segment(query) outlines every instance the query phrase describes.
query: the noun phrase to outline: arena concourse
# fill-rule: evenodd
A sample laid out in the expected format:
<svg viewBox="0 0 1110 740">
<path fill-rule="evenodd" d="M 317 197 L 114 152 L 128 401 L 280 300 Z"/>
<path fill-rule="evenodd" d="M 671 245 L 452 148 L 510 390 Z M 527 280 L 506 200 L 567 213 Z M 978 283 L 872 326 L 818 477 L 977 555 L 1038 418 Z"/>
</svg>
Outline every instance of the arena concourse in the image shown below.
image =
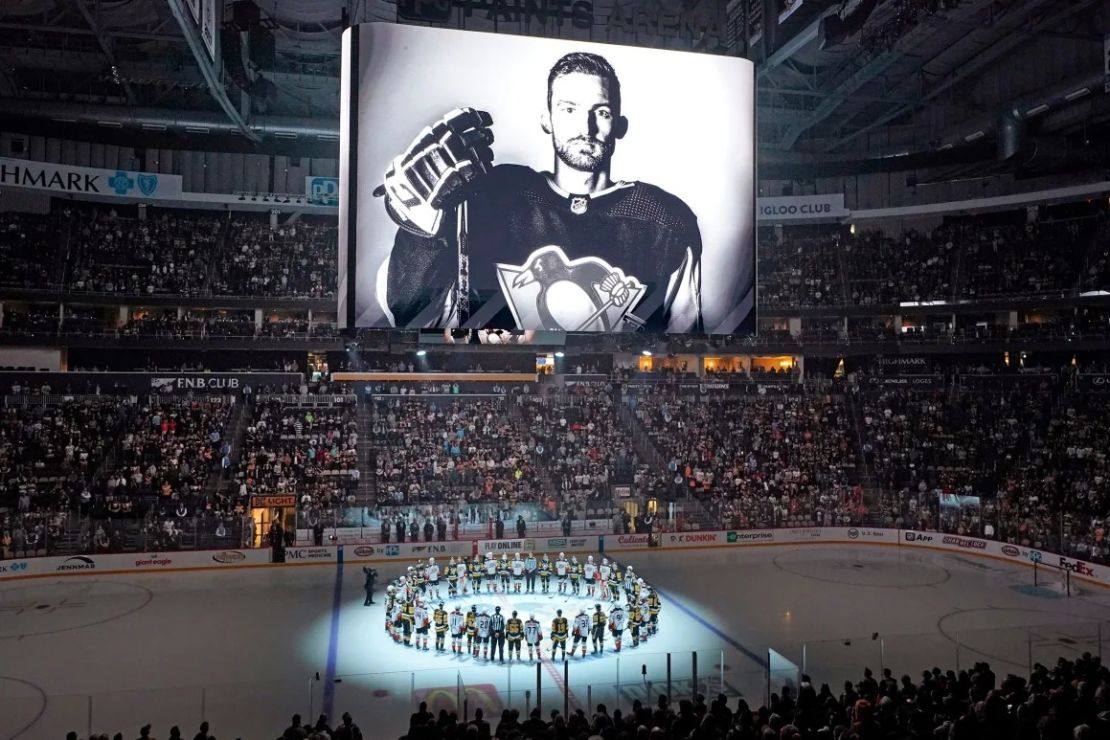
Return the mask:
<svg viewBox="0 0 1110 740">
<path fill-rule="evenodd" d="M 1110 52 L 1110 4 L 1088 0 L 752 0 L 658 4 L 575 3 L 575 10 L 495 10 L 459 3 L 77 0 L 0 6 L 0 726 L 0 740 L 226 740 L 1110 740 Z M 446 106 L 423 99 L 458 77 L 511 99 L 544 101 L 537 91 L 500 90 L 475 57 L 426 61 L 396 79 L 366 73 L 386 55 L 422 49 L 430 25 L 451 36 L 438 51 L 488 46 L 505 86 L 528 61 L 498 57 L 499 44 L 591 44 L 551 65 L 543 116 L 478 112 L 458 89 Z M 623 61 L 646 49 L 699 52 L 657 58 L 727 71 L 680 85 L 700 106 L 666 102 L 673 74 L 642 82 Z M 501 294 L 486 289 L 480 256 L 500 218 L 519 235 L 544 223 L 566 239 L 497 258 Z M 635 220 L 634 262 L 615 262 L 629 230 L 604 232 L 615 252 L 571 260 L 579 223 Z M 565 78 L 593 80 L 601 117 L 566 141 Z M 430 117 L 373 173 L 354 169 L 400 127 L 409 105 Z M 564 272 L 560 291 L 602 296 L 566 330 L 550 274 Z M 736 81 L 754 101 L 723 136 L 708 133 Z M 543 146 L 544 177 L 511 158 L 531 135 Z M 397 113 L 353 134 L 352 112 L 385 103 Z M 675 156 L 720 148 L 647 187 Z M 684 141 L 646 145 L 634 137 L 669 125 Z M 703 191 L 736 180 L 754 200 Z M 723 232 L 751 239 L 732 253 L 718 243 Z M 481 190 L 517 177 L 524 194 Z M 360 32 L 368 67 L 352 74 Z M 568 169 L 582 176 L 583 192 L 563 187 Z"/>
</svg>

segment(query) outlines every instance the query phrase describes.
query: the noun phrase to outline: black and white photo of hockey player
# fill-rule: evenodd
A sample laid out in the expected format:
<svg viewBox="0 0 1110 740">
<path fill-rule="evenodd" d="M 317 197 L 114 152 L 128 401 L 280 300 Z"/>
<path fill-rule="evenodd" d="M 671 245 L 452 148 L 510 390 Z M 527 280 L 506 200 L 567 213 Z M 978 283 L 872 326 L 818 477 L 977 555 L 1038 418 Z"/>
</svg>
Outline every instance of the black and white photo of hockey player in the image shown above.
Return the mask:
<svg viewBox="0 0 1110 740">
<path fill-rule="evenodd" d="M 477 107 L 455 108 L 417 133 L 409 146 L 392 160 L 377 191 L 397 229 L 391 251 L 377 278 L 379 300 L 394 326 L 441 327 L 463 325 L 575 331 L 630 331 L 642 329 L 680 333 L 703 331 L 701 295 L 702 239 L 696 214 L 682 199 L 651 183 L 620 179 L 614 167 L 618 145 L 635 123 L 623 114 L 620 76 L 604 55 L 573 51 L 556 59 L 547 74 L 547 109 L 539 112 L 537 124 L 550 140 L 552 171 L 544 172 L 510 162 L 494 164 L 495 120 Z"/>
</svg>

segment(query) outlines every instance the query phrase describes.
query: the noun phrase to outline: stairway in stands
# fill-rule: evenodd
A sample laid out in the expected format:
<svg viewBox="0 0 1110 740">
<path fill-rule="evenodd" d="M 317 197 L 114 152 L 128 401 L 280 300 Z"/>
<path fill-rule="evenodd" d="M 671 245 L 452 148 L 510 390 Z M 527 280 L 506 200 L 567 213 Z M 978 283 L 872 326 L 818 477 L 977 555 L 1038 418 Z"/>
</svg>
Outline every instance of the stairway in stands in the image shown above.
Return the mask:
<svg viewBox="0 0 1110 740">
<path fill-rule="evenodd" d="M 543 493 L 553 495 L 560 489 L 555 478 L 551 473 L 549 465 L 554 445 L 549 439 L 544 455 L 538 457 L 536 461 L 536 484 Z M 512 396 L 507 396 L 505 400 L 507 415 L 516 429 L 525 432 L 530 432 L 532 428 L 532 419 L 528 417 L 527 406 L 522 400 Z M 553 398 L 551 395 L 546 398 Z"/>
<path fill-rule="evenodd" d="M 854 391 L 848 391 L 846 395 L 851 414 L 857 458 L 855 479 L 853 482 L 862 486 L 864 494 L 864 503 L 870 507 L 877 505 L 882 495 L 882 490 L 872 466 L 864 452 L 863 441 L 865 428 L 861 402 Z"/>
<path fill-rule="evenodd" d="M 357 505 L 361 507 L 373 507 L 377 504 L 376 475 L 377 467 L 373 432 L 374 408 L 372 403 L 365 398 L 359 398 L 356 405 L 358 441 L 357 445 L 358 467 L 360 474 L 359 486 L 356 492 Z"/>
<path fill-rule="evenodd" d="M 635 452 L 639 460 L 653 470 L 662 471 L 666 478 L 672 475 L 667 469 L 667 458 L 656 446 L 630 406 L 621 402 L 618 406 L 619 423 L 628 431 Z M 681 509 L 686 528 L 709 530 L 720 528 L 718 517 L 706 509 L 700 500 L 688 493 L 676 503 Z"/>
<path fill-rule="evenodd" d="M 227 425 L 223 432 L 221 443 L 225 439 L 231 443 L 229 476 L 226 481 L 222 478 L 220 465 L 221 461 L 218 451 L 218 445 L 213 458 L 213 469 L 204 487 L 204 495 L 214 495 L 221 487 L 226 491 L 234 491 L 237 487 L 237 483 L 234 477 L 234 473 L 241 458 L 245 431 L 251 420 L 254 412 L 252 396 L 238 398 L 233 406 Z"/>
</svg>

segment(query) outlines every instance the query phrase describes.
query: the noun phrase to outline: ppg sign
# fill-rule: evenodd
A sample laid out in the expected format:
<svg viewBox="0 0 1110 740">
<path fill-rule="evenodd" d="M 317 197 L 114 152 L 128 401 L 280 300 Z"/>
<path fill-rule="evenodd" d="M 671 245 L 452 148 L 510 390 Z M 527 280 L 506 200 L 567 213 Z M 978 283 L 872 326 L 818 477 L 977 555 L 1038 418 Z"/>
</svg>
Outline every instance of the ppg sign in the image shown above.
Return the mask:
<svg viewBox="0 0 1110 740">
<path fill-rule="evenodd" d="M 338 178 L 330 177 L 306 177 L 306 191 L 311 202 L 319 205 L 338 206 L 339 182 Z"/>
</svg>

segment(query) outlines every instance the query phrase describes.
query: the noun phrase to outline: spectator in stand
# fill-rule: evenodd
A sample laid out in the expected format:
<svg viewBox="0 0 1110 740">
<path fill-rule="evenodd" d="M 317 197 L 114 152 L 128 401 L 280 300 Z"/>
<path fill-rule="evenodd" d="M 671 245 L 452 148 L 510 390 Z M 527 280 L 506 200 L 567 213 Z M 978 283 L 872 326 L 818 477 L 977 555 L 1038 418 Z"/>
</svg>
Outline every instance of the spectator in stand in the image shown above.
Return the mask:
<svg viewBox="0 0 1110 740">
<path fill-rule="evenodd" d="M 212 279 L 212 292 L 216 294 L 261 296 L 320 297 L 335 295 L 337 264 L 336 230 L 333 225 L 298 221 L 272 228 L 267 220 L 257 220 L 248 216 L 240 216 L 230 224 L 226 248 L 221 255 Z"/>
</svg>

